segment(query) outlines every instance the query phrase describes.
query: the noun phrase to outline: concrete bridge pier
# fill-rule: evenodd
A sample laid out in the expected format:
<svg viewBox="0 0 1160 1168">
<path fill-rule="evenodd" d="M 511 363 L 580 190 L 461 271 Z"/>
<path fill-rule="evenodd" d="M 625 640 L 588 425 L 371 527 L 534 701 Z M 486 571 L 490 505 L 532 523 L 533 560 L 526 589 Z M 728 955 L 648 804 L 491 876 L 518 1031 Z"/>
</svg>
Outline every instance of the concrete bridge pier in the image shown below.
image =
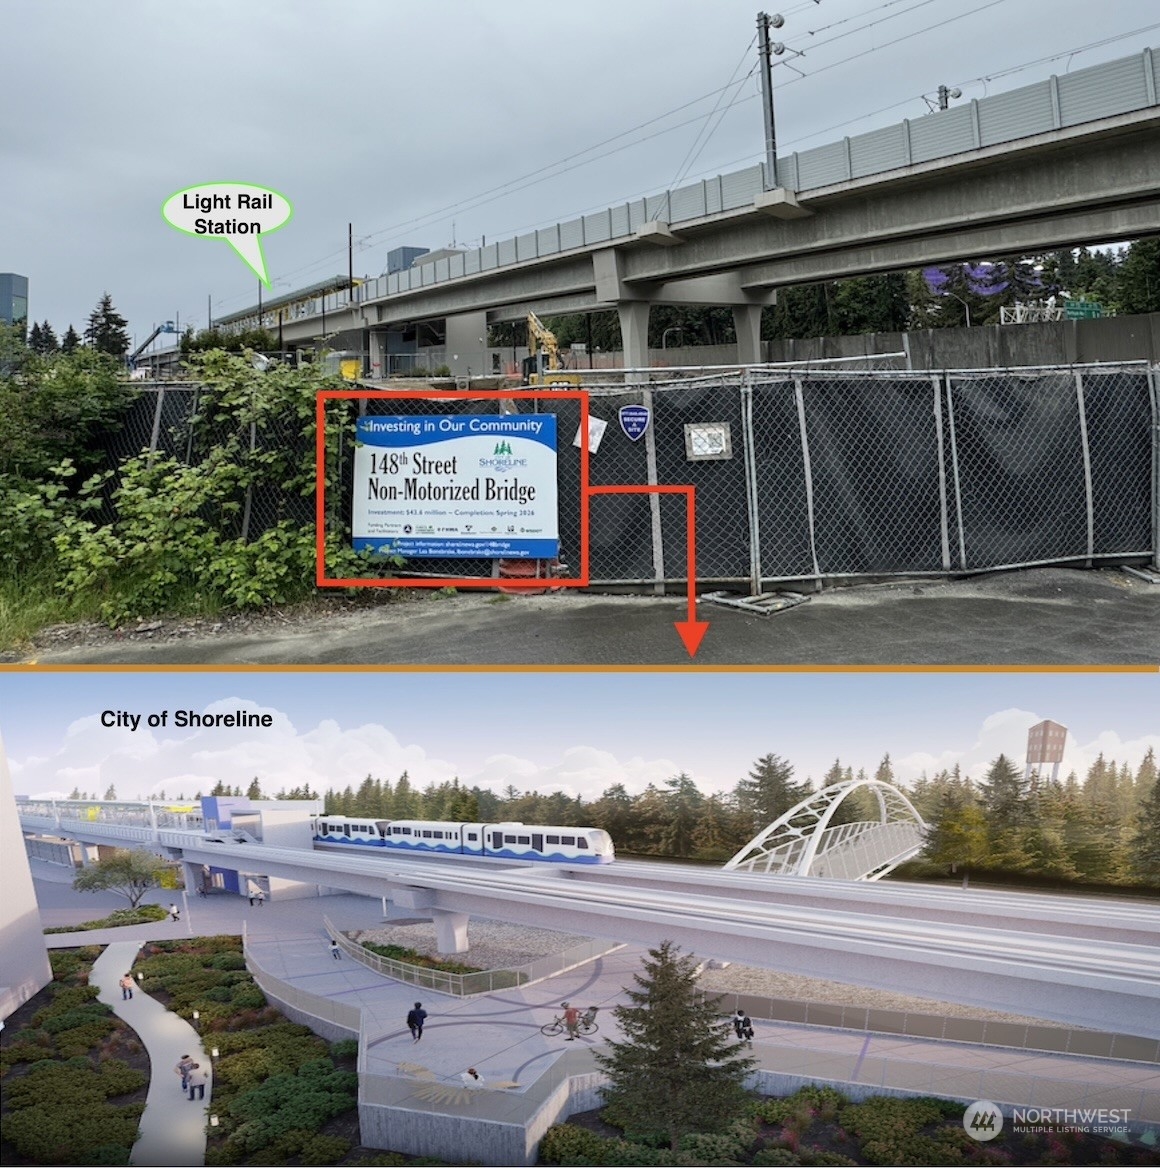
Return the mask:
<svg viewBox="0 0 1160 1168">
<path fill-rule="evenodd" d="M 623 366 L 628 369 L 645 369 L 649 366 L 648 345 L 648 328 L 650 304 L 648 301 L 621 301 L 616 304 L 621 332 L 623 353 Z"/>
<path fill-rule="evenodd" d="M 453 376 L 481 376 L 488 372 L 487 344 L 488 330 L 487 314 L 485 309 L 448 316 L 445 322 L 446 329 L 445 338 L 447 361 Z"/>
<path fill-rule="evenodd" d="M 764 361 L 761 338 L 761 326 L 762 304 L 751 304 L 731 306 L 738 348 L 738 363 L 743 365 L 760 364 Z"/>
<path fill-rule="evenodd" d="M 469 918 L 468 913 L 434 909 L 432 915 L 436 930 L 436 939 L 438 951 L 442 954 L 467 952 L 469 948 L 467 929 Z"/>
</svg>

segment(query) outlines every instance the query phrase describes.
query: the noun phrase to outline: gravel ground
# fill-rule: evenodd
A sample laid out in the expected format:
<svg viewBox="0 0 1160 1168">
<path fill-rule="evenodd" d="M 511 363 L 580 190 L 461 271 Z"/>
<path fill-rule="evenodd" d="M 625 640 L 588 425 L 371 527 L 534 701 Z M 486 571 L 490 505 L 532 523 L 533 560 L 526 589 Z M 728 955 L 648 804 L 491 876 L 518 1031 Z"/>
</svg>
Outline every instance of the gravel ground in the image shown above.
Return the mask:
<svg viewBox="0 0 1160 1168">
<path fill-rule="evenodd" d="M 470 951 L 452 958 L 484 970 L 509 969 L 524 965 L 543 957 L 560 953 L 589 939 L 570 934 L 472 918 L 468 927 Z M 354 940 L 400 945 L 430 956 L 437 955 L 434 924 L 430 922 L 413 922 L 353 933 Z"/>
<path fill-rule="evenodd" d="M 887 991 L 872 989 L 735 964 L 723 967 L 715 962 L 700 975 L 704 988 L 775 998 L 939 1014 L 952 1017 L 1053 1025 L 1042 1020 Z M 486 970 L 513 968 L 583 943 L 587 937 L 472 918 L 468 928 L 470 951 L 461 957 L 466 963 Z M 432 957 L 437 954 L 434 923 L 417 921 L 353 933 L 353 940 L 402 945 Z"/>
</svg>

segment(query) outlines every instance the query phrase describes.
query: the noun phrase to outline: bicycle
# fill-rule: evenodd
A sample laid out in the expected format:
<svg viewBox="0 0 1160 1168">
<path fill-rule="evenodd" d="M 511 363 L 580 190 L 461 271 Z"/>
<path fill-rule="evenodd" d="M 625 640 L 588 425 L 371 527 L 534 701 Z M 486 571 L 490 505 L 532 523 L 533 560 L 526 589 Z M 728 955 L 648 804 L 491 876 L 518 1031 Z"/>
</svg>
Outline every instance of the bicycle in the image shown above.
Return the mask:
<svg viewBox="0 0 1160 1168">
<path fill-rule="evenodd" d="M 577 1033 L 581 1035 L 590 1035 L 596 1033 L 599 1027 L 595 1020 L 598 1007 L 589 1007 L 580 1018 L 577 1028 Z M 551 1023 L 541 1026 L 541 1032 L 546 1036 L 551 1037 L 567 1032 L 563 1016 L 556 1016 Z"/>
</svg>

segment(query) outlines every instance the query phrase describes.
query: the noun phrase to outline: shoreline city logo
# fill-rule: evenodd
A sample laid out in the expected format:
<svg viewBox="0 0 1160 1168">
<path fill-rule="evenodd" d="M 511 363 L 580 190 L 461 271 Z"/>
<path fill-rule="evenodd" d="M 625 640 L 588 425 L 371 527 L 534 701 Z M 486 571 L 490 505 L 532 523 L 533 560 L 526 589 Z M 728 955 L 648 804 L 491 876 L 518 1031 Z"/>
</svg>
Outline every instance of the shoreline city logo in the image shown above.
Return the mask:
<svg viewBox="0 0 1160 1168">
<path fill-rule="evenodd" d="M 479 462 L 480 469 L 486 469 L 501 475 L 506 475 L 513 470 L 526 468 L 528 464 L 526 458 L 513 458 L 513 450 L 510 441 L 502 439 L 495 444 L 492 457 L 480 457 Z"/>
<path fill-rule="evenodd" d="M 987 1100 L 978 1100 L 969 1105 L 964 1113 L 962 1121 L 964 1129 L 971 1138 L 981 1142 L 989 1141 L 997 1137 L 1003 1129 L 1004 1117 L 997 1105 Z"/>
</svg>

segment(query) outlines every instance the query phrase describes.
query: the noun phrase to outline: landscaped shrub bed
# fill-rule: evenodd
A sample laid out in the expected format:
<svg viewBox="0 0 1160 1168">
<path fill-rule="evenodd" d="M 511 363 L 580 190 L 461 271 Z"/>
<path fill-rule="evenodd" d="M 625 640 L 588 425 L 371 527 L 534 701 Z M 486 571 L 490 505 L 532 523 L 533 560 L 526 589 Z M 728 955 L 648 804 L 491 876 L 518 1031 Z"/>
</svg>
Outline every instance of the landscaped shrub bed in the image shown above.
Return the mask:
<svg viewBox="0 0 1160 1168">
<path fill-rule="evenodd" d="M 8 1018 L 0 1040 L 0 1076 L 3 1080 L 0 1161 L 6 1165 L 127 1165 L 148 1085 L 149 1060 L 132 1030 L 97 1000 L 97 990 L 86 982 L 100 948 L 90 947 L 49 952 L 55 980 Z"/>
<path fill-rule="evenodd" d="M 383 957 L 403 963 L 448 973 L 461 975 L 481 972 L 480 968 L 452 961 L 442 960 L 403 946 L 364 941 L 358 943 L 364 948 Z"/>
<path fill-rule="evenodd" d="M 602 1112 L 587 1112 L 548 1130 L 539 1148 L 541 1165 L 755 1165 L 768 1166 L 917 1165 L 1155 1165 L 1155 1149 L 1082 1134 L 1022 1134 L 1006 1129 L 993 1141 L 977 1142 L 962 1129 L 963 1104 L 940 1099 L 875 1097 L 855 1105 L 833 1088 L 809 1086 L 786 1098 L 764 1098 L 752 1106 L 749 1114 L 719 1133 L 686 1136 L 675 1154 L 657 1137 L 644 1133 L 627 1134 L 610 1125 Z"/>
<path fill-rule="evenodd" d="M 219 1051 L 213 1062 L 212 1111 L 219 1123 L 209 1131 L 206 1165 L 286 1164 L 295 1165 L 326 1165 L 345 1162 L 358 1142 L 356 1057 L 357 1042 L 349 1040 L 329 1045 L 304 1026 L 287 1021 L 266 999 L 246 969 L 240 939 L 232 935 L 153 943 L 145 948 L 136 967 L 144 976 L 141 987 L 191 1022 L 194 1009 L 206 1048 Z"/>
<path fill-rule="evenodd" d="M 116 910 L 104 918 L 85 922 L 75 925 L 48 928 L 43 931 L 47 934 L 57 934 L 128 926 L 154 922 L 164 919 L 169 915 L 167 910 L 158 905 L 144 904 L 136 907 Z"/>
</svg>

